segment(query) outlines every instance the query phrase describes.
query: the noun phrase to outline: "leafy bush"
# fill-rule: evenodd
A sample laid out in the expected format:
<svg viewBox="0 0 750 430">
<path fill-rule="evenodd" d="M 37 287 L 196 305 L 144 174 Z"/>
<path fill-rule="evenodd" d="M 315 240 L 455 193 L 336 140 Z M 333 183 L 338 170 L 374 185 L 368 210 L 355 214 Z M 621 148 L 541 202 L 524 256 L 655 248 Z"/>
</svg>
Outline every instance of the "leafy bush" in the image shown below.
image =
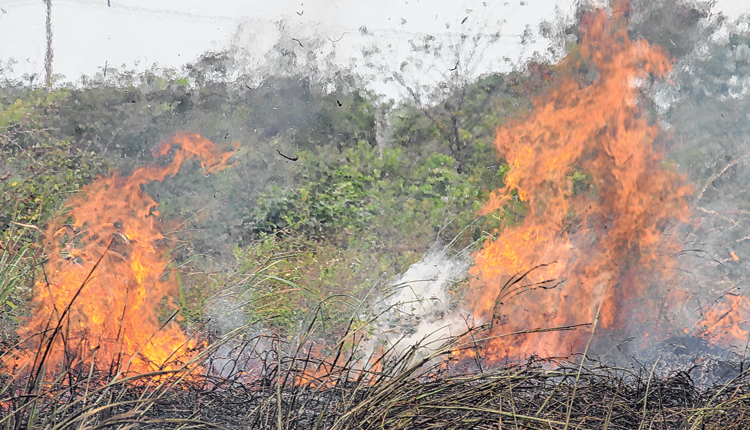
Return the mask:
<svg viewBox="0 0 750 430">
<path fill-rule="evenodd" d="M 0 106 L 0 180 L 0 220 L 6 224 L 11 221 L 23 223 L 43 223 L 69 194 L 76 191 L 84 184 L 103 171 L 103 163 L 90 148 L 90 142 L 81 142 L 70 138 L 60 139 L 54 136 L 52 125 L 59 114 L 59 105 L 68 94 L 64 90 L 49 93 L 33 92 L 7 106 Z"/>
<path fill-rule="evenodd" d="M 420 244 L 431 243 L 446 226 L 454 224 L 442 234 L 456 234 L 474 219 L 474 215 L 482 201 L 484 192 L 478 183 L 478 175 L 461 174 L 456 171 L 456 160 L 448 155 L 437 153 L 415 160 L 401 148 L 385 149 L 381 157 L 378 150 L 364 141 L 355 148 L 349 148 L 340 153 L 329 148 L 321 148 L 316 152 L 304 152 L 300 154 L 302 162 L 294 179 L 295 186 L 291 188 L 270 187 L 259 199 L 256 206 L 245 223 L 251 236 L 287 231 L 299 232 L 312 239 L 348 243 L 352 237 L 376 240 L 383 234 L 396 233 L 404 240 L 421 235 Z"/>
<path fill-rule="evenodd" d="M 101 159 L 89 148 L 91 142 L 83 142 L 70 138 L 60 139 L 56 137 L 54 125 L 59 119 L 59 106 L 69 94 L 64 90 L 50 92 L 33 90 L 18 94 L 16 100 L 0 105 L 0 278 L 0 318 L 6 318 L 8 312 L 25 300 L 15 296 L 26 294 L 17 288 L 26 285 L 35 279 L 42 255 L 37 236 L 48 220 L 61 214 L 62 204 L 70 193 L 75 193 L 95 176 L 103 172 L 105 166 Z"/>
</svg>

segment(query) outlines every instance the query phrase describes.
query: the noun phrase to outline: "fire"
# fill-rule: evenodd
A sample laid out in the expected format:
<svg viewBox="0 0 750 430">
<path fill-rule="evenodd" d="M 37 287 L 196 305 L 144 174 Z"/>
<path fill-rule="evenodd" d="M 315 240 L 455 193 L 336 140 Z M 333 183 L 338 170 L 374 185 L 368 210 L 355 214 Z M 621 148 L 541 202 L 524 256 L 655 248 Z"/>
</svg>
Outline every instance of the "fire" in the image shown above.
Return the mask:
<svg viewBox="0 0 750 430">
<path fill-rule="evenodd" d="M 41 367 L 43 361 L 48 371 L 79 366 L 94 366 L 141 373 L 177 368 L 174 360 L 185 357 L 186 351 L 193 345 L 173 319 L 175 306 L 171 299 L 177 291 L 176 279 L 164 272 L 170 261 L 159 225 L 157 203 L 141 189 L 143 185 L 176 174 L 183 162 L 198 157 L 207 173 L 227 168 L 228 159 L 236 150 L 220 153 L 211 141 L 195 134 L 177 134 L 154 150 L 154 156 L 165 156 L 174 149 L 174 160 L 164 167 L 150 166 L 137 169 L 128 178 L 116 174 L 98 179 L 68 200 L 70 222 L 60 219 L 50 223 L 46 231 L 45 244 L 49 258 L 43 274 L 36 283 L 32 314 L 18 331 L 23 343 L 20 354 L 13 357 L 14 364 Z"/>
<path fill-rule="evenodd" d="M 750 332 L 747 327 L 750 320 L 750 300 L 746 296 L 735 294 L 726 294 L 726 300 L 715 304 L 707 311 L 698 325 L 701 330 L 701 336 L 708 339 L 713 342 L 724 345 L 734 345 L 738 340 L 746 343 L 750 338 Z"/>
<path fill-rule="evenodd" d="M 515 199 L 523 203 L 529 212 L 518 225 L 508 226 L 487 241 L 475 255 L 474 278 L 467 299 L 476 320 L 491 321 L 495 338 L 486 345 L 487 358 L 530 355 L 555 356 L 580 351 L 589 333 L 585 330 L 558 331 L 512 336 L 500 335 L 528 330 L 593 323 L 599 314 L 599 327 L 610 329 L 621 327 L 633 314 L 623 303 L 637 304 L 644 310 L 656 305 L 647 301 L 652 279 L 669 278 L 670 256 L 678 248 L 668 233 L 675 220 L 686 220 L 691 213 L 686 198 L 692 191 L 683 178 L 667 165 L 653 143 L 660 130 L 649 119 L 638 97 L 644 83 L 653 78 L 664 78 L 672 68 L 666 51 L 645 41 L 630 41 L 624 19 L 601 10 L 589 14 L 582 20 L 580 47 L 560 63 L 553 87 L 534 102 L 533 109 L 524 121 L 511 121 L 497 130 L 496 147 L 509 166 L 504 187 L 495 191 L 481 212 L 487 215 Z"/>
</svg>

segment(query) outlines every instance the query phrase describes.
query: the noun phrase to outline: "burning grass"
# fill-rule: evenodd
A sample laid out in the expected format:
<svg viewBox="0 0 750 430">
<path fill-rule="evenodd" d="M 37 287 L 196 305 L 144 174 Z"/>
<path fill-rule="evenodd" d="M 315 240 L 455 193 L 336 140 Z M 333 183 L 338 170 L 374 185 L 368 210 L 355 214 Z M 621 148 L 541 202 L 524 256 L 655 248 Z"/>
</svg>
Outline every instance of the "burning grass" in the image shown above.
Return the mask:
<svg viewBox="0 0 750 430">
<path fill-rule="evenodd" d="M 246 325 L 212 341 L 205 330 L 194 340 L 175 322 L 178 281 L 167 270 L 170 261 L 155 201 L 143 191 L 143 185 L 175 174 L 184 160 L 201 158 L 206 172 L 224 169 L 234 151 L 222 152 L 199 135 L 178 134 L 154 151 L 158 158 L 174 153 L 172 163 L 138 168 L 130 177 L 102 177 L 70 199 L 72 221 L 56 219 L 47 226 L 44 245 L 49 257 L 34 290 L 33 313 L 17 331 L 20 342 L 0 355 L 0 406 L 4 428 L 185 428 L 189 427 L 307 429 L 431 428 L 598 429 L 721 429 L 750 427 L 748 372 L 743 358 L 724 362 L 702 349 L 694 361 L 665 360 L 672 368 L 661 367 L 662 355 L 642 365 L 635 357 L 619 367 L 589 359 L 595 328 L 614 339 L 637 333 L 645 355 L 668 346 L 675 333 L 692 334 L 679 320 L 662 329 L 653 317 L 662 304 L 684 299 L 675 276 L 679 251 L 675 225 L 691 216 L 688 199 L 691 189 L 655 149 L 659 126 L 650 121 L 640 99 L 647 82 L 667 75 L 671 66 L 665 52 L 642 41 L 629 41 L 624 18 L 599 11 L 584 15 L 581 44 L 558 68 L 559 75 L 525 120 L 511 121 L 498 130 L 496 144 L 508 168 L 504 187 L 496 191 L 482 211 L 487 215 L 508 205 L 524 206 L 524 218 L 486 236 L 483 249 L 474 253 L 474 266 L 436 253 L 411 267 L 391 288 L 376 292 L 384 306 L 367 308 L 366 300 L 341 306 L 352 311 L 348 329 L 341 335 L 320 334 L 324 301 L 359 300 L 345 291 L 324 300 L 303 332 L 253 336 Z M 272 305 L 275 314 L 295 307 L 283 294 L 304 290 L 287 278 L 265 273 L 262 265 L 216 297 L 221 309 L 249 304 Z M 749 309 L 747 297 L 727 294 L 726 302 L 696 317 L 694 338 L 734 347 L 748 339 L 741 314 Z M 470 272 L 466 299 L 449 297 L 447 286 Z M 257 295 L 260 276 L 285 285 L 284 289 Z M 537 358 L 572 354 L 566 358 Z"/>
<path fill-rule="evenodd" d="M 42 379 L 38 373 L 5 376 L 0 389 L 1 428 L 97 429 L 104 428 L 353 429 L 482 429 L 626 429 L 647 428 L 670 429 L 741 429 L 750 426 L 750 372 L 743 361 L 723 362 L 705 357 L 675 370 L 658 370 L 659 359 L 648 365 L 630 361 L 627 366 L 615 367 L 576 357 L 565 359 L 532 359 L 481 371 L 474 362 L 451 363 L 445 360 L 470 334 L 451 339 L 428 354 L 414 346 L 396 354 L 394 348 L 370 359 L 368 366 L 362 366 L 355 349 L 347 353 L 343 340 L 323 358 L 315 358 L 309 353 L 310 339 L 288 344 L 276 337 L 241 338 L 241 329 L 214 342 L 196 357 L 205 366 L 192 366 L 188 363 L 162 371 L 127 376 L 94 368 L 70 368 L 54 379 Z"/>
<path fill-rule="evenodd" d="M 67 203 L 72 209 L 66 218 L 60 217 L 50 222 L 46 230 L 44 243 L 48 258 L 43 273 L 36 282 L 31 314 L 17 331 L 24 347 L 3 356 L 3 363 L 35 373 L 51 371 L 56 374 L 55 367 L 89 364 L 96 359 L 127 366 L 131 372 L 142 373 L 159 370 L 194 346 L 173 319 L 177 314 L 172 300 L 179 288 L 173 276 L 165 278 L 164 273 L 170 261 L 163 239 L 156 202 L 141 189 L 143 185 L 175 174 L 185 160 L 199 157 L 206 172 L 224 169 L 234 151 L 221 153 L 211 141 L 195 134 L 177 134 L 156 149 L 154 155 L 158 157 L 174 152 L 174 161 L 163 167 L 153 165 L 139 168 L 126 178 L 115 174 L 100 178 L 69 199 Z M 159 314 L 166 307 L 172 315 L 166 319 Z M 163 301 L 167 301 L 166 306 L 158 306 Z"/>
<path fill-rule="evenodd" d="M 588 13 L 582 18 L 580 46 L 558 65 L 558 74 L 548 92 L 534 100 L 534 107 L 526 118 L 508 122 L 498 129 L 495 143 L 499 154 L 509 165 L 504 187 L 495 191 L 481 211 L 487 215 L 515 202 L 525 205 L 529 213 L 517 225 L 507 226 L 486 240 L 484 247 L 475 254 L 475 264 L 470 271 L 477 276 L 467 298 L 474 317 L 483 321 L 498 320 L 498 333 L 541 327 L 589 323 L 599 314 L 601 329 L 615 331 L 632 326 L 658 310 L 659 302 L 671 299 L 667 293 L 675 278 L 673 256 L 682 248 L 673 233 L 675 224 L 689 220 L 690 210 L 687 198 L 691 190 L 678 173 L 667 167 L 655 141 L 661 130 L 645 113 L 642 94 L 649 79 L 663 79 L 672 67 L 666 51 L 643 40 L 630 41 L 624 18 L 616 7 L 610 16 L 604 9 Z M 533 355 L 554 356 L 583 350 L 586 338 L 585 332 L 550 332 L 536 337 L 500 338 L 490 343 L 496 357 Z M 528 280 L 543 286 L 504 301 L 501 289 L 507 279 L 535 268 Z M 582 80 L 581 70 L 591 70 L 590 77 Z M 552 284 L 551 279 L 565 279 L 562 286 Z"/>
</svg>

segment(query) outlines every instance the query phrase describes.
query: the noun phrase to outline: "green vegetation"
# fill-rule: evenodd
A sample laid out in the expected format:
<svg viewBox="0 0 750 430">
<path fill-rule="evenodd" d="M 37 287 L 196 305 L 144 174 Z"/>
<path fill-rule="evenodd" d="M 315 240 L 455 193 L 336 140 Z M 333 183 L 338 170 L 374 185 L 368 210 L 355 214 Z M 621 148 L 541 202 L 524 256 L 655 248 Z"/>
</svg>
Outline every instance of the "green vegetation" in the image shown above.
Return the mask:
<svg viewBox="0 0 750 430">
<path fill-rule="evenodd" d="M 477 219 L 476 214 L 490 190 L 501 186 L 505 168 L 498 163 L 492 142 L 494 130 L 505 118 L 530 105 L 529 98 L 545 81 L 521 74 L 487 76 L 456 91 L 434 106 L 383 103 L 373 94 L 355 87 L 356 79 L 338 77 L 326 93 L 306 77 L 269 78 L 254 89 L 217 79 L 223 56 L 210 54 L 180 74 L 168 71 L 152 71 L 140 74 L 110 72 L 114 78 L 50 92 L 11 85 L 0 92 L 3 164 L 0 168 L 2 195 L 0 223 L 8 247 L 4 261 L 35 256 L 33 266 L 6 265 L 16 275 L 3 287 L 3 315 L 10 322 L 29 311 L 23 306 L 44 258 L 41 232 L 53 217 L 65 216 L 64 200 L 96 177 L 114 168 L 125 174 L 139 166 L 154 162 L 151 149 L 177 131 L 197 131 L 220 145 L 242 142 L 233 167 L 203 178 L 196 163 L 189 163 L 174 177 L 144 187 L 157 201 L 163 224 L 179 240 L 168 243 L 180 281 L 180 303 L 185 324 L 199 324 L 206 319 L 205 308 L 226 286 L 244 282 L 250 270 L 272 256 L 274 262 L 259 282 L 243 285 L 253 306 L 244 306 L 246 321 L 261 320 L 266 328 L 287 336 L 293 333 L 320 301 L 341 294 L 356 302 L 416 261 L 431 247 L 452 242 L 457 250 L 472 245 L 513 216 Z M 339 331 L 351 309 L 333 299 L 325 311 Z M 4 334 L 12 337 L 13 323 L 3 326 Z"/>
<path fill-rule="evenodd" d="M 528 209 L 517 199 L 484 218 L 476 215 L 491 190 L 501 187 L 508 168 L 494 153 L 495 128 L 530 109 L 531 99 L 554 80 L 555 67 L 533 62 L 525 72 L 487 74 L 471 82 L 449 83 L 435 100 L 383 101 L 355 77 L 339 73 L 323 83 L 303 75 L 269 77 L 251 87 L 232 69 L 228 53 L 210 53 L 181 71 L 158 70 L 136 73 L 111 71 L 107 80 L 88 79 L 75 87 L 44 90 L 6 81 L 0 89 L 0 342 L 5 353 L 17 341 L 15 329 L 27 314 L 33 284 L 44 275 L 44 232 L 51 219 L 67 217 L 65 200 L 96 178 L 116 168 L 124 174 L 155 161 L 151 149 L 177 131 L 196 131 L 222 146 L 242 142 L 231 168 L 202 177 L 198 163 L 188 163 L 173 177 L 143 187 L 156 200 L 172 261 L 168 268 L 179 284 L 180 324 L 208 339 L 229 333 L 177 371 L 125 377 L 114 370 L 67 367 L 58 379 L 46 381 L 42 364 L 27 375 L 0 375 L 0 421 L 2 428 L 72 428 L 200 426 L 209 421 L 244 428 L 418 428 L 426 424 L 439 428 L 517 427 L 530 428 L 747 428 L 747 370 L 730 380 L 696 388 L 690 372 L 657 377 L 656 367 L 607 368 L 584 362 L 530 363 L 487 371 L 465 359 L 467 377 L 447 376 L 430 356 L 420 361 L 414 349 L 387 351 L 363 367 L 349 360 L 373 311 L 366 305 L 427 251 L 449 243 L 452 250 L 469 250 L 503 226 L 521 222 Z M 747 230 L 749 176 L 738 167 L 750 159 L 749 121 L 750 37 L 745 26 L 731 27 L 727 37 L 714 37 L 722 22 L 699 10 L 670 0 L 636 2 L 628 31 L 664 45 L 675 60 L 674 87 L 651 86 L 653 99 L 645 99 L 648 114 L 674 127 L 657 141 L 698 186 L 697 205 L 707 213 L 723 214 L 706 222 L 706 253 L 723 254 L 728 243 L 744 259 L 750 252 Z M 232 366 L 245 359 L 228 378 L 186 377 L 201 365 L 220 366 L 203 360 L 219 351 Z M 747 278 L 741 265 L 722 264 L 720 286 L 729 292 Z M 569 176 L 575 194 L 593 193 L 592 175 L 578 170 Z M 472 332 L 453 341 L 472 353 L 477 343 Z M 433 356 L 450 357 L 456 343 L 437 347 Z M 582 86 L 593 78 L 594 70 L 579 70 Z M 567 41 L 574 52 L 576 30 L 569 28 Z M 709 364 L 696 368 L 701 378 L 712 372 Z M 249 381 L 243 369 L 257 371 Z M 242 398 L 243 411 L 231 409 Z"/>
<path fill-rule="evenodd" d="M 526 214 L 523 203 L 515 201 L 485 219 L 475 217 L 490 190 L 500 187 L 507 168 L 496 157 L 493 142 L 495 129 L 511 116 L 521 115 L 531 107 L 531 98 L 550 84 L 556 68 L 533 61 L 524 73 L 488 74 L 470 82 L 452 78 L 428 104 L 418 97 L 397 103 L 378 98 L 355 76 L 339 71 L 325 81 L 305 75 L 270 76 L 251 88 L 236 70 L 228 53 L 209 53 L 181 71 L 153 70 L 140 73 L 109 71 L 108 78 L 84 79 L 79 86 L 47 91 L 7 81 L 0 90 L 0 224 L 3 269 L 14 280 L 2 283 L 3 322 L 23 315 L 26 295 L 44 257 L 40 233 L 52 217 L 65 216 L 65 198 L 111 168 L 126 172 L 154 161 L 150 150 L 177 131 L 197 131 L 220 145 L 241 142 L 233 168 L 201 178 L 197 163 L 189 163 L 173 178 L 144 187 L 157 200 L 163 224 L 178 240 L 168 244 L 181 280 L 180 304 L 189 324 L 205 320 L 205 306 L 228 285 L 240 284 L 250 270 L 271 256 L 277 261 L 253 297 L 264 297 L 262 306 L 245 306 L 248 320 L 262 319 L 268 328 L 287 334 L 295 329 L 318 301 L 340 293 L 356 299 L 404 270 L 437 244 L 452 242 L 456 250 L 473 245 L 504 224 L 518 222 Z M 739 25 L 725 38 L 709 38 L 722 23 L 700 10 L 671 1 L 637 3 L 628 28 L 632 36 L 663 43 L 677 61 L 675 68 L 681 91 L 676 95 L 658 87 L 660 104 L 653 101 L 649 113 L 661 115 L 681 130 L 662 139 L 665 151 L 671 150 L 681 167 L 689 166 L 694 182 L 713 185 L 702 197 L 714 202 L 739 179 L 724 167 L 745 156 L 747 127 L 745 98 L 741 97 L 749 63 L 748 33 Z M 576 193 L 590 192 L 590 179 L 585 171 L 570 175 Z M 269 293 L 288 290 L 283 299 L 271 300 Z M 695 54 L 702 45 L 711 47 L 709 56 Z M 1 327 L 6 335 L 14 330 L 9 322 Z M 655 21 L 666 23 L 663 31 L 656 31 Z M 711 79 L 694 80 L 691 72 Z M 748 210 L 737 198 L 738 210 Z"/>
<path fill-rule="evenodd" d="M 44 260 L 42 241 L 45 223 L 53 216 L 63 216 L 63 203 L 71 193 L 77 192 L 83 185 L 105 171 L 106 162 L 92 147 L 91 142 L 62 135 L 56 127 L 61 118 L 61 106 L 69 94 L 68 90 L 49 91 L 32 89 L 6 88 L 0 95 L 2 102 L 0 106 L 0 341 L 9 341 L 18 317 L 26 311 L 25 305 L 30 301 L 31 287 Z"/>
<path fill-rule="evenodd" d="M 499 212 L 480 219 L 475 215 L 490 191 L 500 187 L 507 167 L 497 160 L 493 144 L 495 129 L 511 116 L 522 115 L 531 107 L 531 97 L 544 89 L 554 77 L 555 67 L 532 62 L 525 73 L 490 74 L 468 83 L 449 82 L 428 105 L 417 97 L 400 103 L 385 102 L 364 88 L 358 77 L 339 72 L 324 83 L 307 76 L 269 77 L 251 88 L 232 72 L 233 62 L 227 53 L 210 53 L 181 71 L 153 70 L 142 73 L 121 72 L 111 69 L 107 79 L 85 79 L 79 86 L 50 91 L 31 88 L 7 81 L 0 91 L 0 230 L 2 237 L 3 269 L 14 276 L 2 286 L 3 334 L 13 333 L 13 320 L 27 311 L 23 305 L 44 256 L 41 232 L 52 217 L 65 216 L 65 198 L 112 168 L 125 173 L 154 160 L 150 150 L 177 131 L 197 131 L 220 145 L 242 142 L 232 168 L 201 178 L 198 163 L 189 163 L 173 178 L 144 187 L 158 201 L 163 226 L 179 240 L 168 243 L 181 283 L 180 305 L 189 325 L 206 320 L 205 307 L 228 285 L 241 284 L 251 270 L 271 257 L 275 262 L 260 282 L 244 285 L 262 305 L 244 306 L 247 320 L 262 319 L 266 327 L 285 335 L 295 331 L 319 301 L 342 293 L 358 301 L 374 287 L 386 283 L 437 244 L 451 243 L 459 250 L 481 241 L 497 228 L 520 221 L 527 211 L 520 201 L 513 201 Z M 732 119 L 737 131 L 726 131 L 727 139 L 706 143 L 718 126 L 701 125 L 698 133 L 666 136 L 664 144 L 682 166 L 693 166 L 703 159 L 731 161 L 741 156 L 745 144 L 732 144 L 731 136 L 747 132 L 738 119 L 745 99 L 725 97 L 741 90 L 741 85 L 721 86 L 730 70 L 746 72 L 747 33 L 739 30 L 717 43 L 716 56 L 707 58 L 690 54 L 718 26 L 714 20 L 702 28 L 696 24 L 705 14 L 670 1 L 638 6 L 629 29 L 632 35 L 659 41 L 668 36 L 675 46 L 667 46 L 680 62 L 716 78 L 699 84 L 678 73 L 685 90 L 663 114 L 683 131 L 696 127 L 690 117 L 725 125 Z M 693 179 L 700 184 L 711 178 L 713 186 L 723 185 L 729 174 L 716 175 L 724 165 L 718 161 Z M 590 179 L 585 171 L 570 175 L 576 193 L 590 192 Z M 668 33 L 653 33 L 653 17 L 669 21 Z M 346 307 L 330 306 L 331 321 L 345 321 Z M 711 115 L 694 114 L 709 105 Z M 272 298 L 277 291 L 286 291 L 282 297 Z"/>
</svg>

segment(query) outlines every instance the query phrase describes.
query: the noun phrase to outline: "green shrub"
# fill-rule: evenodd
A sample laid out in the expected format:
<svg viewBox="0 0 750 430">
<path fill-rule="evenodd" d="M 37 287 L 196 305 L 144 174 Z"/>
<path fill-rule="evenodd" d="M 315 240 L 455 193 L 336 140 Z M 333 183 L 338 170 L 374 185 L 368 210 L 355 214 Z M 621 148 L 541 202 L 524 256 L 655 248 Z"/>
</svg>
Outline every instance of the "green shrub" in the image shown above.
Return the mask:
<svg viewBox="0 0 750 430">
<path fill-rule="evenodd" d="M 384 150 L 381 158 L 377 150 L 363 141 L 355 148 L 348 148 L 340 153 L 322 147 L 316 152 L 300 153 L 301 165 L 293 182 L 296 186 L 288 188 L 273 187 L 265 190 L 245 223 L 252 236 L 288 231 L 300 233 L 311 239 L 348 243 L 351 236 L 378 241 L 379 236 L 400 236 L 407 241 L 421 235 L 421 243 L 434 241 L 440 232 L 449 240 L 475 219 L 475 215 L 486 195 L 487 185 L 481 184 L 477 171 L 457 173 L 455 159 L 448 155 L 437 153 L 417 159 L 399 148 Z M 500 183 L 501 177 L 495 174 L 496 184 Z"/>
<path fill-rule="evenodd" d="M 68 96 L 68 92 L 64 90 L 50 92 L 37 90 L 19 94 L 14 101 L 0 106 L 0 241 L 0 298 L 2 318 L 23 300 L 16 298 L 18 287 L 33 282 L 36 276 L 42 250 L 37 244 L 38 234 L 52 217 L 62 215 L 64 201 L 94 177 L 104 171 L 104 162 L 89 148 L 90 142 L 81 142 L 71 138 L 61 139 L 55 136 L 54 123 L 58 120 L 60 103 Z"/>
</svg>

